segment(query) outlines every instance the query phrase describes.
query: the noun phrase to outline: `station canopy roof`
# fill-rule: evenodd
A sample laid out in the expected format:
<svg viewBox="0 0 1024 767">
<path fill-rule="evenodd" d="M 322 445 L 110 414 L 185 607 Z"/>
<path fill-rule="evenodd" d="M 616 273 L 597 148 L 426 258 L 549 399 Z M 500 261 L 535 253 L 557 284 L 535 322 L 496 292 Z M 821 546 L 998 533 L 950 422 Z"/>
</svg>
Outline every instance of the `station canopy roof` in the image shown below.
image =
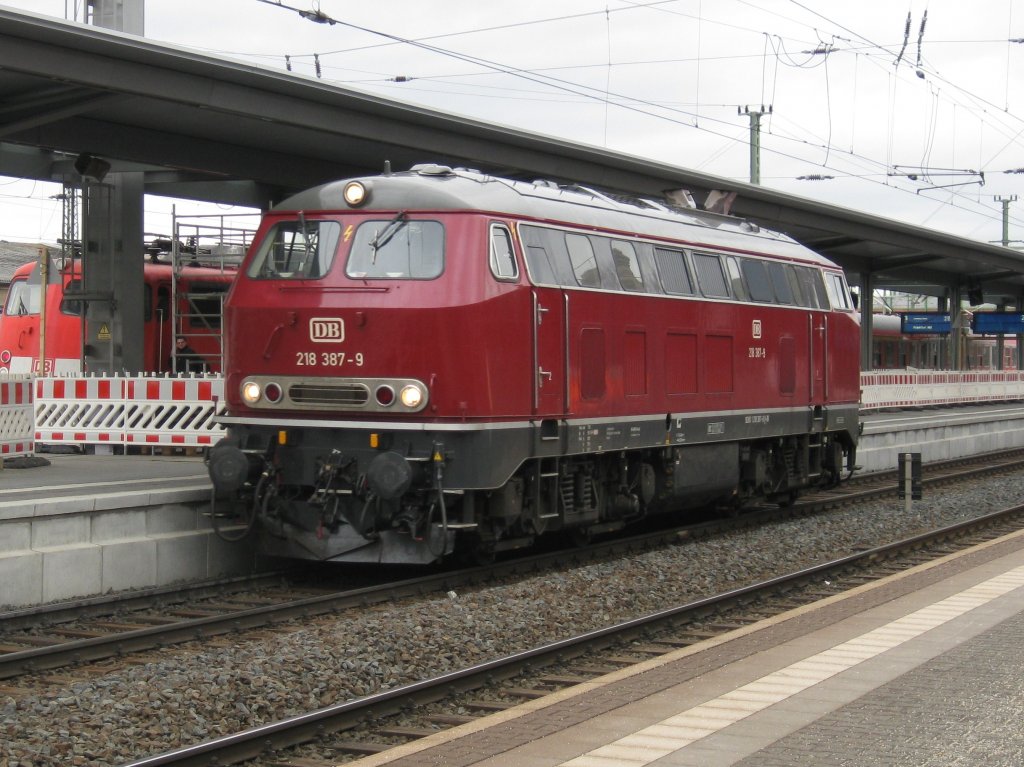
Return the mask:
<svg viewBox="0 0 1024 767">
<path fill-rule="evenodd" d="M 939 295 L 949 286 L 983 287 L 985 301 L 1018 304 L 1024 294 L 1024 253 L 662 163 L 383 99 L 302 76 L 209 56 L 138 37 L 0 8 L 0 175 L 77 183 L 76 159 L 98 158 L 113 171 L 143 171 L 147 193 L 265 208 L 293 192 L 342 177 L 381 173 L 387 160 L 396 171 L 424 161 L 466 167 L 516 178 L 542 178 L 646 196 L 660 196 L 668 190 L 687 189 L 701 205 L 713 191 L 736 193 L 730 212 L 766 227 L 781 230 L 843 266 L 850 276 L 873 273 L 876 287 Z"/>
</svg>

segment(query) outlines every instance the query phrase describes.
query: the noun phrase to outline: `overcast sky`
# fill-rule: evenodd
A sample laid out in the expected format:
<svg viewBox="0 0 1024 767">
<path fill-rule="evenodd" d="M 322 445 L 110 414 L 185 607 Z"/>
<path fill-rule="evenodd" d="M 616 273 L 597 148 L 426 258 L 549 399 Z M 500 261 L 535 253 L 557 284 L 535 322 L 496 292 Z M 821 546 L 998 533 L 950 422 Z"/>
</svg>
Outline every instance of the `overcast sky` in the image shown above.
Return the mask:
<svg viewBox="0 0 1024 767">
<path fill-rule="evenodd" d="M 318 0 L 283 0 L 284 5 L 321 12 L 338 23 L 317 25 L 294 12 L 259 0 L 146 0 L 146 37 L 283 70 L 289 57 L 294 73 L 325 80 L 400 100 L 746 181 L 749 173 L 749 119 L 737 109 L 772 110 L 762 118 L 761 181 L 765 186 L 985 241 L 1001 238 L 1001 206 L 993 197 L 1022 195 L 1011 207 L 1010 239 L 1024 239 L 1024 174 L 1007 173 L 1024 167 L 1024 44 L 1011 41 L 1024 38 L 1024 0 L 901 0 L 862 0 L 846 3 L 805 0 L 526 0 L 503 4 L 474 0 Z M 20 241 L 55 240 L 62 219 L 50 185 L 0 179 L 0 239 Z M 0 0 L 2 6 L 65 18 L 81 18 L 83 0 Z M 166 200 L 148 198 L 146 231 L 168 231 Z M 179 202 L 179 212 L 195 208 Z"/>
</svg>

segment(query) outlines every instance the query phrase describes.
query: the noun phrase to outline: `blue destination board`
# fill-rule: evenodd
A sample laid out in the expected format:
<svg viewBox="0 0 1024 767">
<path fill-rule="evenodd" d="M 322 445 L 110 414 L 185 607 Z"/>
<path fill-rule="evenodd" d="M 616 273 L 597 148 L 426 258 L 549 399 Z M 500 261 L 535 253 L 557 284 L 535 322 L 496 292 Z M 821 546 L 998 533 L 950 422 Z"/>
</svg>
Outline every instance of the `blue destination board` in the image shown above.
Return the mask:
<svg viewBox="0 0 1024 767">
<path fill-rule="evenodd" d="M 975 312 L 972 321 L 972 328 L 975 333 L 984 334 L 1024 334 L 1024 314 L 1012 312 Z"/>
<path fill-rule="evenodd" d="M 901 314 L 901 329 L 904 334 L 922 333 L 941 334 L 947 334 L 951 332 L 951 322 L 949 313 L 938 312 Z"/>
</svg>

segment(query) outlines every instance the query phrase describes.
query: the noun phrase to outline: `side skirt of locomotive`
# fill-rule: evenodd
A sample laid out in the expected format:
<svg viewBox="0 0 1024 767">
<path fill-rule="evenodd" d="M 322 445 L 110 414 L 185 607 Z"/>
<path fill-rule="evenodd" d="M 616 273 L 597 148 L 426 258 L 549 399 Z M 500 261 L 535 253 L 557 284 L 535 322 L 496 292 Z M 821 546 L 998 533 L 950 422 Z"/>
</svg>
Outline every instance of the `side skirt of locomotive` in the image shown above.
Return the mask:
<svg viewBox="0 0 1024 767">
<path fill-rule="evenodd" d="M 677 415 L 610 420 L 576 420 L 465 424 L 386 424 L 221 417 L 229 435 L 209 452 L 208 463 L 215 490 L 215 518 L 235 509 L 258 532 L 260 551 L 272 556 L 330 561 L 425 564 L 459 551 L 484 558 L 501 551 L 530 546 L 542 534 L 565 530 L 580 539 L 621 528 L 648 515 L 681 511 L 714 503 L 740 506 L 758 500 L 789 504 L 803 488 L 834 486 L 855 464 L 858 415 L 856 405 L 823 408 Z"/>
</svg>

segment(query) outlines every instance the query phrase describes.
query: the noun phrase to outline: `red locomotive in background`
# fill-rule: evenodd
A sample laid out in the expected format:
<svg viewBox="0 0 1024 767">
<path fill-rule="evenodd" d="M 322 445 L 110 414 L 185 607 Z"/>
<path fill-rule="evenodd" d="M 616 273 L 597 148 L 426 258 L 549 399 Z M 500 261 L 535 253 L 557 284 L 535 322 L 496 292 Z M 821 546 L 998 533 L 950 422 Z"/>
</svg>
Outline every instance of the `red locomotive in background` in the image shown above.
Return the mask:
<svg viewBox="0 0 1024 767">
<path fill-rule="evenodd" d="M 221 514 L 241 510 L 266 554 L 334 561 L 426 563 L 461 550 L 483 556 L 530 544 L 541 534 L 564 530 L 583 540 L 655 513 L 756 500 L 789 503 L 802 488 L 834 485 L 854 464 L 858 432 L 859 325 L 841 269 L 790 239 L 735 218 L 547 182 L 526 183 L 427 164 L 406 172 L 332 183 L 298 194 L 267 213 L 226 302 L 226 437 L 207 458 Z"/>
<path fill-rule="evenodd" d="M 221 346 L 220 335 L 222 301 L 234 276 L 231 270 L 193 266 L 175 268 L 169 263 L 145 262 L 143 276 L 143 371 L 148 372 L 219 372 Z M 54 265 L 43 292 L 40 262 L 27 263 L 15 270 L 0 319 L 0 374 L 64 375 L 82 372 L 83 340 L 86 336 L 83 320 L 83 304 L 75 295 L 81 292 L 82 272 L 81 260 L 76 258 L 59 268 Z M 190 361 L 177 363 L 173 339 L 176 334 L 185 335 L 194 353 Z M 46 312 L 45 343 L 41 345 L 43 308 L 44 295 Z M 46 347 L 40 360 L 40 346 Z"/>
</svg>

